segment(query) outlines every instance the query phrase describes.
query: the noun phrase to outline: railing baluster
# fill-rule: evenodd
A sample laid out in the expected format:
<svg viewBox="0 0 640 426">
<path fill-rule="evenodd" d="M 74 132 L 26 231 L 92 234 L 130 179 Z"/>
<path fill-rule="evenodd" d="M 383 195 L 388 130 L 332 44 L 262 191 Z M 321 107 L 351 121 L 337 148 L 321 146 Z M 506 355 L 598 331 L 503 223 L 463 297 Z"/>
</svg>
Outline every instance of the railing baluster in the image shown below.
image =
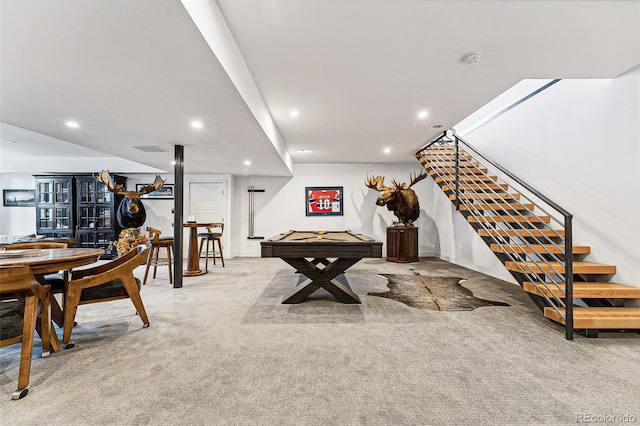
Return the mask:
<svg viewBox="0 0 640 426">
<path fill-rule="evenodd" d="M 455 207 L 458 212 L 459 210 L 459 203 L 460 205 L 459 196 L 460 196 L 459 189 L 459 141 L 457 136 L 455 136 Z"/>
<path fill-rule="evenodd" d="M 566 299 L 565 303 L 566 307 L 565 312 L 566 316 L 565 321 L 566 331 L 566 340 L 573 340 L 573 259 L 572 236 L 572 215 L 568 213 L 565 217 L 565 295 Z"/>
</svg>

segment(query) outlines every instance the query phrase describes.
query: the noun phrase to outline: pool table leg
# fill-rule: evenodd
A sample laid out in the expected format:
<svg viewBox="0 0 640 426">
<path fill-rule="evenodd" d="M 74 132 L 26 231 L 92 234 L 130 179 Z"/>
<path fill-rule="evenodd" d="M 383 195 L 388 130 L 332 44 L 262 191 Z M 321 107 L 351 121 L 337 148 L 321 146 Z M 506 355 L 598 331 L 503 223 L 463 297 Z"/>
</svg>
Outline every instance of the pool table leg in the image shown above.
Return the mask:
<svg viewBox="0 0 640 426">
<path fill-rule="evenodd" d="M 346 278 L 335 279 L 347 269 L 359 261 L 359 258 L 339 258 L 331 262 L 323 258 L 319 258 L 309 261 L 304 258 L 283 258 L 283 260 L 309 279 L 295 287 L 292 292 L 285 297 L 282 304 L 292 304 L 304 302 L 310 295 L 320 288 L 324 288 L 326 290 L 342 303 L 351 304 L 361 304 L 359 297 L 347 286 Z M 324 268 L 319 268 L 318 264 L 324 265 Z M 344 284 L 340 282 L 344 280 Z"/>
</svg>

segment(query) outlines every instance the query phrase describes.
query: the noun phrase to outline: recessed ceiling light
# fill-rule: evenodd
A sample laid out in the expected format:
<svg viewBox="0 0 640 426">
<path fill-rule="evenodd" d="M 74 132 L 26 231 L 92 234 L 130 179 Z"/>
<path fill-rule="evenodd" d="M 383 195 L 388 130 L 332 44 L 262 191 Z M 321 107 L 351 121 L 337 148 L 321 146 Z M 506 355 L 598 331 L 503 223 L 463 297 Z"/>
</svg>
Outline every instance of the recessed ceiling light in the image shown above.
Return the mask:
<svg viewBox="0 0 640 426">
<path fill-rule="evenodd" d="M 195 128 L 199 129 L 203 127 L 203 126 L 202 122 L 198 121 L 192 121 L 191 124 L 192 127 Z"/>
<path fill-rule="evenodd" d="M 296 118 L 299 116 L 299 111 L 294 109 L 289 112 L 289 114 L 290 116 Z"/>
<path fill-rule="evenodd" d="M 77 122 L 73 121 L 68 121 L 64 123 L 71 128 L 78 128 L 79 126 L 79 124 Z"/>
<path fill-rule="evenodd" d="M 387 148 L 389 147 L 383 149 L 385 150 L 383 151 L 385 154 L 389 154 L 391 152 L 391 148 Z"/>
<path fill-rule="evenodd" d="M 244 165 L 248 166 L 251 165 L 251 161 L 249 160 L 245 160 L 244 163 Z"/>
<path fill-rule="evenodd" d="M 428 112 L 424 110 L 423 110 L 418 113 L 418 118 L 420 119 L 424 119 L 428 116 Z"/>
</svg>

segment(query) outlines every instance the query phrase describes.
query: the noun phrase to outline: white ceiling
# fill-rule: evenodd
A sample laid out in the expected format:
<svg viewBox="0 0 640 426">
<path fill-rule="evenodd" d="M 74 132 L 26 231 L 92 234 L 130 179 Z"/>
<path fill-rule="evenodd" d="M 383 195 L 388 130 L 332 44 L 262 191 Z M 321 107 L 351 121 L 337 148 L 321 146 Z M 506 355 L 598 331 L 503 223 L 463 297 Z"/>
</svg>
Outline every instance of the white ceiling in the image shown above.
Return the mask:
<svg viewBox="0 0 640 426">
<path fill-rule="evenodd" d="M 185 173 L 215 173 L 239 175 L 290 175 L 292 163 L 321 162 L 415 162 L 414 152 L 438 134 L 426 129 L 437 123 L 449 128 L 524 78 L 613 78 L 640 64 L 640 1 L 571 1 L 304 0 L 204 0 L 16 1 L 0 0 L 0 123 L 0 172 L 59 172 L 61 161 L 77 154 L 67 143 L 100 151 L 96 158 L 110 168 L 111 155 L 146 165 L 138 171 L 170 170 L 176 143 L 185 147 Z M 480 62 L 469 66 L 461 61 L 463 55 L 476 51 L 483 53 Z M 144 153 L 134 146 L 158 146 L 166 152 Z M 75 119 L 81 127 L 72 130 L 63 123 Z M 197 119 L 205 125 L 202 129 L 192 129 L 190 122 Z M 424 109 L 430 113 L 424 121 L 417 118 L 417 112 Z M 301 112 L 297 119 L 288 115 L 292 107 Z M 119 163 L 117 167 L 137 169 L 135 165 Z M 391 154 L 383 154 L 384 147 L 391 147 Z"/>
</svg>

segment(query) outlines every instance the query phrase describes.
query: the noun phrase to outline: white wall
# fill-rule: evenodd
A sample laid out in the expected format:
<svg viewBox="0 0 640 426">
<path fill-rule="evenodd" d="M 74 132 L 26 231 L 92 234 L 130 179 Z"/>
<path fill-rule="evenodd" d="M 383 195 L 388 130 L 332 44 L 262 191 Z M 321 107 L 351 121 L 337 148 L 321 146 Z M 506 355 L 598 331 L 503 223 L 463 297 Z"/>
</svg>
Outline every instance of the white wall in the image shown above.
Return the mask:
<svg viewBox="0 0 640 426">
<path fill-rule="evenodd" d="M 386 228 L 395 220 L 395 216 L 385 207 L 376 206 L 375 202 L 380 192 L 365 186 L 364 182 L 368 173 L 385 176 L 387 185 L 391 184 L 391 177 L 401 182 L 409 182 L 411 172 L 420 172 L 421 166 L 416 160 L 415 164 L 298 164 L 294 165 L 294 176 L 290 178 L 264 177 L 235 177 L 233 187 L 234 198 L 233 211 L 237 215 L 233 233 L 232 249 L 235 255 L 248 256 L 260 256 L 260 240 L 247 240 L 249 228 L 248 217 L 249 207 L 248 186 L 254 185 L 256 189 L 265 189 L 264 193 L 255 193 L 255 235 L 268 238 L 291 229 L 304 230 L 350 230 L 370 236 L 384 242 L 386 241 Z M 344 191 L 343 204 L 344 212 L 343 216 L 305 216 L 305 186 L 342 186 Z M 415 184 L 413 188 L 418 196 L 422 212 L 416 223 L 420 229 L 419 240 L 419 256 L 433 256 L 437 233 L 430 206 L 433 195 L 433 181 L 425 180 Z M 383 247 L 383 256 L 387 248 Z"/>
<path fill-rule="evenodd" d="M 36 220 L 35 207 L 4 207 L 0 202 L 0 234 L 26 235 L 36 233 Z M 17 173 L 0 173 L 0 189 L 35 189 L 35 179 L 31 174 Z"/>
<path fill-rule="evenodd" d="M 640 287 L 640 67 L 614 79 L 592 80 L 563 80 L 491 122 L 465 136 L 466 140 L 551 198 L 574 215 L 574 244 L 591 245 L 591 253 L 586 260 L 602 263 L 616 264 L 618 273 L 611 280 Z"/>
</svg>

